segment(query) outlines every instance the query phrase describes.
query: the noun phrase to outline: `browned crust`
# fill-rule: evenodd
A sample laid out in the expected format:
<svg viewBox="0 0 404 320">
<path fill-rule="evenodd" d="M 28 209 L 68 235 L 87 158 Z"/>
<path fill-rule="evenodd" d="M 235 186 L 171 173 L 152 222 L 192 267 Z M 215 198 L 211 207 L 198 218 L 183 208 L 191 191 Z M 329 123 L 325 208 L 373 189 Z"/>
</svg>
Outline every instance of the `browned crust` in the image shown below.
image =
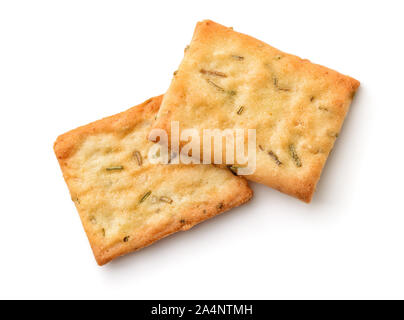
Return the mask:
<svg viewBox="0 0 404 320">
<path fill-rule="evenodd" d="M 211 20 L 205 20 L 197 23 L 193 36 L 192 43 L 205 41 L 213 34 L 218 33 L 222 33 L 224 37 L 229 37 L 242 39 L 246 47 L 258 47 L 264 54 L 266 53 L 272 55 L 276 52 L 276 53 L 284 55 L 295 59 L 289 60 L 290 67 L 294 71 L 298 71 L 302 69 L 306 72 L 318 76 L 325 75 L 329 78 L 332 77 L 332 80 L 339 85 L 341 91 L 349 90 L 351 92 L 355 92 L 360 85 L 359 81 L 349 76 L 340 73 L 334 70 L 318 64 L 313 63 L 307 59 L 303 59 L 297 56 L 284 52 L 273 47 L 266 43 L 251 36 L 241 33 L 235 31 L 231 28 L 222 25 Z"/>
<path fill-rule="evenodd" d="M 89 220 L 84 219 L 82 209 L 75 203 L 88 238 L 96 260 L 99 265 L 103 265 L 115 258 L 130 252 L 135 251 L 147 246 L 160 239 L 178 231 L 184 231 L 189 229 L 198 223 L 246 202 L 251 199 L 253 193 L 249 187 L 245 179 L 240 178 L 236 178 L 226 169 L 229 181 L 232 181 L 232 188 L 227 188 L 224 194 L 220 194 L 220 202 L 212 200 L 208 205 L 181 208 L 180 214 L 186 215 L 186 220 L 182 222 L 177 220 L 169 225 L 157 225 L 153 226 L 146 232 L 137 237 L 130 238 L 128 242 L 121 242 L 117 243 L 111 247 L 105 247 L 91 232 Z M 123 134 L 145 119 L 153 119 L 160 105 L 163 96 L 158 96 L 148 100 L 137 106 L 133 107 L 126 111 L 113 116 L 102 119 L 70 131 L 58 137 L 54 145 L 54 150 L 63 173 L 66 182 L 73 197 L 74 192 L 69 184 L 70 176 L 67 169 L 69 165 L 69 158 L 73 156 L 87 136 L 89 136 L 99 133 L 113 132 L 115 134 Z M 190 165 L 186 167 L 196 167 L 196 165 Z"/>
<path fill-rule="evenodd" d="M 54 144 L 54 151 L 62 167 L 64 164 L 63 160 L 68 158 L 74 154 L 75 150 L 80 147 L 81 143 L 86 137 L 99 133 L 105 133 L 112 132 L 124 134 L 128 129 L 133 127 L 144 119 L 149 118 L 151 114 L 154 114 L 158 111 L 164 95 L 160 95 L 149 99 L 144 102 L 125 111 L 112 116 L 107 117 L 69 131 L 59 136 Z"/>
</svg>

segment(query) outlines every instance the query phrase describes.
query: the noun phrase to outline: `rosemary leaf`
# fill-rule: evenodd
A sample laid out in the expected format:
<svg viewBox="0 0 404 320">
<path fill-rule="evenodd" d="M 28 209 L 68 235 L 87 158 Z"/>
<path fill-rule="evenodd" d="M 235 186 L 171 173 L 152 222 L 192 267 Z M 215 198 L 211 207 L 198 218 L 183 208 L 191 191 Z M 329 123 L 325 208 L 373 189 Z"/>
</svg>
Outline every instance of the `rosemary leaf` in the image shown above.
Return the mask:
<svg viewBox="0 0 404 320">
<path fill-rule="evenodd" d="M 243 56 L 235 55 L 231 55 L 231 57 L 237 60 L 242 61 L 244 60 L 244 57 Z"/>
<path fill-rule="evenodd" d="M 279 167 L 282 163 L 279 159 L 277 155 L 272 151 L 269 151 L 268 153 L 270 156 L 275 162 Z"/>
<path fill-rule="evenodd" d="M 143 162 L 142 156 L 141 156 L 140 152 L 136 150 L 136 151 L 133 152 L 133 156 L 137 162 L 139 166 L 142 166 Z"/>
<path fill-rule="evenodd" d="M 218 90 L 222 92 L 226 91 L 225 90 L 214 82 L 209 79 L 205 80 L 211 85 L 217 89 Z"/>
<path fill-rule="evenodd" d="M 152 192 L 150 191 L 147 192 L 143 195 L 139 201 L 139 204 L 143 202 L 150 196 Z"/>
<path fill-rule="evenodd" d="M 283 91 L 290 91 L 290 89 L 288 88 L 283 87 L 279 86 L 278 80 L 274 75 L 273 78 L 273 83 L 276 89 Z"/>
<path fill-rule="evenodd" d="M 296 152 L 295 146 L 292 144 L 290 144 L 289 147 L 289 152 L 295 163 L 297 167 L 301 167 L 302 165 L 301 161 L 299 157 Z"/>
<path fill-rule="evenodd" d="M 162 202 L 163 202 L 171 204 L 173 201 L 171 198 L 164 196 L 163 196 L 158 199 Z"/>
<path fill-rule="evenodd" d="M 121 166 L 114 166 L 106 168 L 107 171 L 124 170 L 122 169 L 125 167 Z"/>
<path fill-rule="evenodd" d="M 202 74 L 213 75 L 211 76 L 227 77 L 227 75 L 225 73 L 217 71 L 211 70 L 200 69 L 200 71 Z"/>
</svg>

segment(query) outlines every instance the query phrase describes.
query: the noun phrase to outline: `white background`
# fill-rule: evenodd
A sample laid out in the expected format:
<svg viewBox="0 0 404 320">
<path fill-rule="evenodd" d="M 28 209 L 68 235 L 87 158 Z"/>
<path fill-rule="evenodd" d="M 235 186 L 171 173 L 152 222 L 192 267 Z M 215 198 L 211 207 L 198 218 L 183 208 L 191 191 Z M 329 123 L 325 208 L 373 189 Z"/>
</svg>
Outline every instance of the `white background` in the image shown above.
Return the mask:
<svg viewBox="0 0 404 320">
<path fill-rule="evenodd" d="M 215 299 L 252 298 L 256 299 L 309 298 L 404 298 L 404 230 L 403 189 L 404 147 L 403 58 L 403 5 L 401 1 L 235 1 L 99 1 L 0 1 L 0 8 L 0 170 L 0 298 L 117 298 L 150 299 L 204 298 Z M 53 142 L 59 134 L 83 124 L 124 110 L 166 90 L 192 36 L 196 22 L 206 17 L 260 39 L 278 48 L 350 75 L 361 81 L 360 89 L 324 171 L 313 200 L 309 205 L 258 184 L 251 184 L 256 196 L 250 203 L 199 225 L 187 232 L 174 235 L 137 253 L 128 255 L 103 267 L 97 266 L 53 152 Z"/>
</svg>

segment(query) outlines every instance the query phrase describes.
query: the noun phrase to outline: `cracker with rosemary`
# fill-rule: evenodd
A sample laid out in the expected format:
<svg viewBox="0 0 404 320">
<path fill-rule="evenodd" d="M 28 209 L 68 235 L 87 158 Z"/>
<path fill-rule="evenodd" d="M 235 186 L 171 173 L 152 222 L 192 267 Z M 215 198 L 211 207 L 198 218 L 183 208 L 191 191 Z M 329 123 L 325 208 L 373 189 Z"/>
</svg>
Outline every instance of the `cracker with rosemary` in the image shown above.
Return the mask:
<svg viewBox="0 0 404 320">
<path fill-rule="evenodd" d="M 54 145 L 54 149 L 72 198 L 78 211 L 98 264 L 102 265 L 119 256 L 139 249 L 177 231 L 186 230 L 200 222 L 246 202 L 251 198 L 252 192 L 244 179 L 234 176 L 229 170 L 221 169 L 211 165 L 198 165 L 150 164 L 148 157 L 148 150 L 154 144 L 147 139 L 152 123 L 159 108 L 162 96 L 149 100 L 120 114 L 97 121 L 59 136 Z"/>
<path fill-rule="evenodd" d="M 164 98 L 154 127 L 170 131 L 170 121 L 179 121 L 181 131 L 188 128 L 207 129 L 222 129 L 233 128 L 256 129 L 256 144 L 257 164 L 256 171 L 247 178 L 267 185 L 305 201 L 310 202 L 324 165 L 337 137 L 355 92 L 359 86 L 359 81 L 322 66 L 278 50 L 261 41 L 240 33 L 211 21 L 204 21 L 197 24 L 192 40 Z"/>
</svg>

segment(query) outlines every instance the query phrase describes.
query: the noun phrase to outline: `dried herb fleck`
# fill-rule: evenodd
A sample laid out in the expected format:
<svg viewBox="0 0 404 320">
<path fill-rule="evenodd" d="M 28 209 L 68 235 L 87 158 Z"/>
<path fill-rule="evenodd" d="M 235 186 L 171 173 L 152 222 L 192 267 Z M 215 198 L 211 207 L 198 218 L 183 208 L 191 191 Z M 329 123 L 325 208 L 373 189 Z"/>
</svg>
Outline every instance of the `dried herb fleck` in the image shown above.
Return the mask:
<svg viewBox="0 0 404 320">
<path fill-rule="evenodd" d="M 269 151 L 268 153 L 270 156 L 275 162 L 279 167 L 282 163 L 279 159 L 277 155 L 272 151 Z"/>
<path fill-rule="evenodd" d="M 126 236 L 123 238 L 123 242 L 128 242 L 130 236 Z"/>
<path fill-rule="evenodd" d="M 171 204 L 173 201 L 171 198 L 164 196 L 163 196 L 158 199 L 162 202 L 163 202 Z"/>
<path fill-rule="evenodd" d="M 299 157 L 296 152 L 295 146 L 292 144 L 290 144 L 289 147 L 289 152 L 295 163 L 297 167 L 301 167 L 302 165 L 301 161 Z"/>
<path fill-rule="evenodd" d="M 321 106 L 320 105 L 319 110 L 326 111 L 330 111 L 325 107 Z"/>
<path fill-rule="evenodd" d="M 313 96 L 311 96 L 310 99 L 311 102 L 314 101 L 315 97 Z"/>
<path fill-rule="evenodd" d="M 276 89 L 277 88 L 278 90 L 285 91 L 290 91 L 290 89 L 289 88 L 281 87 L 278 82 L 278 80 L 274 75 L 273 79 L 273 83 Z"/>
<path fill-rule="evenodd" d="M 244 110 L 244 106 L 240 106 L 240 107 L 237 112 L 238 115 L 241 115 L 242 114 Z"/>
<path fill-rule="evenodd" d="M 200 69 L 200 72 L 203 74 L 211 75 L 212 76 L 227 77 L 227 75 L 225 73 L 217 71 L 212 70 Z"/>
<path fill-rule="evenodd" d="M 139 201 L 139 203 L 141 203 L 145 201 L 151 194 L 153 192 L 149 191 L 147 192 L 143 195 Z"/>
<path fill-rule="evenodd" d="M 225 206 L 224 205 L 222 202 L 220 203 L 216 206 L 217 209 L 221 209 Z"/>
<path fill-rule="evenodd" d="M 181 224 L 185 224 L 185 220 L 183 219 L 181 219 L 180 222 Z"/>
<path fill-rule="evenodd" d="M 231 55 L 231 57 L 239 61 L 243 61 L 244 59 L 244 57 L 243 56 L 235 55 Z"/>
<path fill-rule="evenodd" d="M 262 151 L 264 151 L 264 147 L 263 149 L 262 145 L 258 145 L 259 149 Z"/>
<path fill-rule="evenodd" d="M 124 167 L 122 166 L 114 166 L 106 168 L 107 171 L 116 171 L 123 170 Z"/>
<path fill-rule="evenodd" d="M 136 151 L 133 152 L 133 156 L 136 161 L 140 167 L 141 165 L 142 167 L 143 161 L 143 160 L 140 152 L 136 150 Z"/>
<path fill-rule="evenodd" d="M 209 79 L 205 80 L 211 85 L 217 89 L 218 90 L 222 92 L 226 91 L 225 90 L 214 82 Z"/>
<path fill-rule="evenodd" d="M 101 232 L 104 237 L 105 237 L 105 235 L 106 233 L 104 228 L 102 228 Z"/>
<path fill-rule="evenodd" d="M 218 91 L 223 92 L 225 92 L 231 96 L 233 96 L 237 94 L 238 93 L 234 90 L 226 90 L 220 86 L 216 84 L 216 83 L 209 79 L 206 79 L 206 80 L 211 86 L 215 87 Z"/>
</svg>

